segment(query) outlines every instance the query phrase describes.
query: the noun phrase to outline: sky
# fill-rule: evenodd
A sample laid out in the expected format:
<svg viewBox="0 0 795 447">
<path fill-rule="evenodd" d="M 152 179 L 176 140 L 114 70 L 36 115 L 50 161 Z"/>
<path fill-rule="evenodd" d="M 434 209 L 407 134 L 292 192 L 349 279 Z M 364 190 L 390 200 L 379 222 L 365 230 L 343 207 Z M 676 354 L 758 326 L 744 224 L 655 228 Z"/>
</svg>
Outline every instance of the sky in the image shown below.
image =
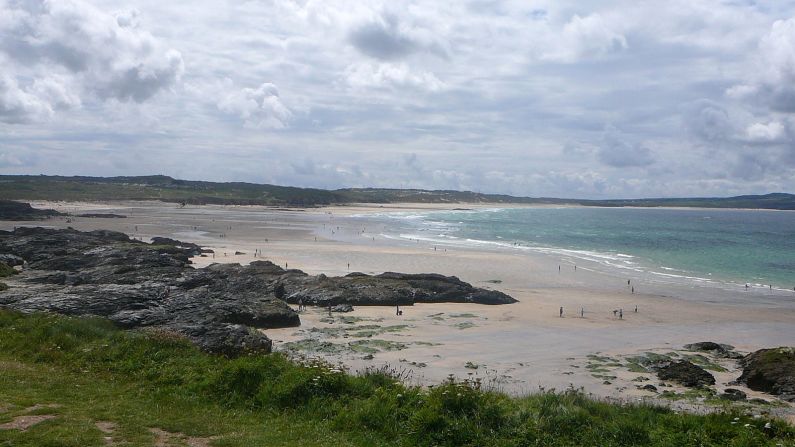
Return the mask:
<svg viewBox="0 0 795 447">
<path fill-rule="evenodd" d="M 324 188 L 367 187 L 450 189 L 529 196 L 608 198 L 714 196 L 795 191 L 795 1 L 709 0 L 580 0 L 340 1 L 336 0 L 52 1 L 0 0 L 0 174 L 41 174 L 109 176 L 163 174 L 190 180 L 238 181 Z"/>
</svg>

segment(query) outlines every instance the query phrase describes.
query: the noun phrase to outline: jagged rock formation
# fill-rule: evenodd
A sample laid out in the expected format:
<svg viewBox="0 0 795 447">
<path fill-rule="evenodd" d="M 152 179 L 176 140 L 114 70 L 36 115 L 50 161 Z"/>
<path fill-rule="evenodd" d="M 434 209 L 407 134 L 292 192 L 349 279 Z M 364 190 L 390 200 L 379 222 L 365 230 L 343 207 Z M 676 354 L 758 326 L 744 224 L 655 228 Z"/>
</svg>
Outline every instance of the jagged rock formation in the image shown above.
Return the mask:
<svg viewBox="0 0 795 447">
<path fill-rule="evenodd" d="M 166 238 L 154 238 L 152 244 L 134 240 L 122 233 L 101 230 L 86 232 L 37 228 L 18 228 L 12 232 L 0 231 L 0 258 L 24 263 L 22 272 L 9 281 L 10 288 L 0 293 L 0 305 L 27 312 L 48 311 L 71 315 L 94 315 L 104 317 L 126 328 L 153 328 L 179 333 L 206 350 L 232 356 L 250 351 L 269 352 L 271 341 L 257 329 L 297 326 L 300 322 L 298 315 L 285 301 L 296 303 L 301 299 L 305 305 L 410 305 L 416 302 L 470 302 L 488 304 L 500 304 L 516 302 L 512 298 L 499 292 L 476 288 L 456 278 L 433 274 L 413 275 L 390 273 L 374 276 L 355 274 L 342 277 L 311 276 L 299 270 L 285 270 L 267 261 L 256 261 L 247 266 L 236 264 L 215 264 L 198 270 L 190 266 L 190 257 L 200 255 L 203 250 L 197 245 Z"/>
<path fill-rule="evenodd" d="M 283 281 L 285 289 L 285 300 L 291 303 L 296 303 L 300 300 L 309 305 L 350 304 L 354 306 L 361 305 L 411 305 L 415 303 L 434 303 L 447 302 L 489 304 L 511 304 L 517 300 L 501 292 L 477 288 L 453 276 L 449 277 L 437 274 L 407 274 L 387 272 L 382 274 L 372 276 L 361 273 L 352 273 L 342 277 L 327 277 L 321 274 L 315 277 L 296 275 L 291 275 Z"/>
<path fill-rule="evenodd" d="M 743 371 L 742 375 L 738 378 L 738 382 L 746 384 L 751 389 L 777 395 L 782 399 L 795 402 L 795 348 L 791 347 L 778 347 L 780 348 L 762 349 L 749 354 L 740 361 Z"/>
<path fill-rule="evenodd" d="M 715 384 L 715 379 L 713 375 L 699 366 L 687 360 L 680 360 L 666 362 L 653 366 L 657 373 L 658 379 L 676 382 L 687 387 L 703 387 Z"/>
</svg>

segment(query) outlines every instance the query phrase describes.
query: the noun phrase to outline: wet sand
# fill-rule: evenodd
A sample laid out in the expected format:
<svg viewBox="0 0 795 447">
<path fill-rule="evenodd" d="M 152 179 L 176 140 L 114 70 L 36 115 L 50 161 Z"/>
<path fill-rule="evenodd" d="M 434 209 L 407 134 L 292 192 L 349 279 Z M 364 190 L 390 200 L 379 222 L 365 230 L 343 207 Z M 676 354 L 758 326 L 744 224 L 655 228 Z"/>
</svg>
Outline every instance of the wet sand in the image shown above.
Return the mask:
<svg viewBox="0 0 795 447">
<path fill-rule="evenodd" d="M 631 293 L 626 276 L 580 264 L 574 269 L 575 260 L 543 254 L 484 248 L 436 247 L 426 243 L 387 239 L 365 218 L 355 216 L 394 211 L 439 209 L 440 205 L 367 205 L 286 211 L 263 207 L 229 206 L 179 206 L 157 202 L 91 203 L 36 202 L 32 205 L 73 213 L 100 212 L 127 215 L 125 219 L 92 218 L 54 219 L 36 223 L 2 222 L 2 230 L 25 224 L 82 229 L 108 229 L 121 231 L 147 241 L 154 236 L 165 236 L 196 243 L 215 250 L 215 256 L 193 259 L 197 267 L 216 262 L 252 262 L 255 250 L 261 250 L 263 259 L 313 274 L 343 275 L 355 270 L 367 273 L 394 271 L 411 273 L 432 272 L 454 275 L 474 285 L 503 291 L 520 301 L 513 305 L 423 304 L 402 308 L 403 316 L 396 316 L 393 307 L 359 307 L 350 313 L 329 318 L 324 310 L 311 308 L 301 315 L 302 327 L 266 331 L 278 350 L 288 350 L 299 355 L 318 355 L 356 370 L 387 365 L 402 372 L 419 385 L 437 383 L 452 374 L 459 378 L 480 378 L 491 386 L 516 395 L 544 388 L 582 387 L 598 396 L 634 398 L 655 396 L 651 392 L 638 390 L 625 373 L 607 382 L 587 368 L 589 355 L 605 353 L 615 357 L 653 350 L 681 350 L 683 344 L 709 340 L 733 345 L 740 351 L 795 344 L 795 293 L 757 289 L 751 291 L 715 289 L 702 285 L 673 285 L 645 284 L 633 278 L 636 293 Z M 443 208 L 503 207 L 499 205 L 453 205 Z M 720 376 L 717 389 L 726 388 L 729 376 Z M 612 314 L 617 308 L 625 311 L 623 320 Z M 564 306 L 564 318 L 559 317 L 559 307 Z"/>
</svg>

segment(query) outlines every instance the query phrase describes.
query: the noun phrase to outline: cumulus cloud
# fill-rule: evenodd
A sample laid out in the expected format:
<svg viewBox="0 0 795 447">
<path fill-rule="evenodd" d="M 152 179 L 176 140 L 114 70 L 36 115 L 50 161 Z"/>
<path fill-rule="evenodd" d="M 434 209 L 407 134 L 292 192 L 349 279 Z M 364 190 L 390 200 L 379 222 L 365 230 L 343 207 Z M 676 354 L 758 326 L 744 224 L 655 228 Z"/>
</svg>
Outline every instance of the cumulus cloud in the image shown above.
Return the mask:
<svg viewBox="0 0 795 447">
<path fill-rule="evenodd" d="M 747 82 L 735 85 L 727 91 L 730 97 L 762 101 L 773 110 L 790 113 L 795 112 L 795 17 L 789 19 L 775 21 L 772 25 L 769 33 L 762 38 L 759 44 L 759 59 L 757 65 L 753 66 Z"/>
<path fill-rule="evenodd" d="M 632 167 L 647 166 L 653 163 L 654 159 L 649 148 L 640 143 L 630 141 L 628 137 L 616 128 L 612 126 L 608 126 L 605 130 L 601 144 L 598 151 L 598 157 L 601 162 L 607 165 L 615 167 Z"/>
<path fill-rule="evenodd" d="M 614 52 L 626 49 L 628 45 L 625 36 L 613 30 L 601 15 L 595 13 L 584 17 L 575 14 L 570 21 L 564 25 L 561 32 L 555 34 L 554 39 L 547 49 L 542 53 L 541 58 L 552 61 L 565 62 L 573 62 L 585 58 L 596 58 Z"/>
<path fill-rule="evenodd" d="M 766 143 L 783 141 L 786 136 L 786 129 L 783 123 L 775 121 L 768 123 L 752 123 L 746 130 L 746 138 L 752 142 L 762 142 Z"/>
<path fill-rule="evenodd" d="M 177 50 L 163 48 L 151 34 L 139 28 L 137 10 L 112 15 L 80 0 L 34 1 L 20 2 L 4 1 L 0 3 L 0 56 L 5 72 L 5 93 L 0 109 L 4 110 L 3 121 L 11 123 L 33 121 L 51 116 L 53 111 L 79 107 L 87 94 L 101 99 L 142 102 L 177 83 L 184 70 L 182 58 Z"/>
<path fill-rule="evenodd" d="M 20 88 L 15 79 L 0 73 L 0 121 L 13 124 L 27 123 L 35 120 L 48 118 L 52 115 L 53 110 L 50 104 L 29 91 Z"/>
<path fill-rule="evenodd" d="M 249 127 L 279 129 L 286 127 L 289 120 L 292 116 L 292 112 L 281 101 L 277 87 L 271 83 L 264 83 L 256 88 L 244 88 L 232 92 L 221 98 L 217 105 L 220 111 L 237 116 Z"/>
<path fill-rule="evenodd" d="M 438 91 L 445 88 L 445 84 L 432 72 L 421 70 L 412 70 L 406 63 L 372 63 L 366 62 L 349 66 L 346 73 L 346 77 L 348 84 L 354 87 L 408 88 L 430 91 Z"/>
</svg>

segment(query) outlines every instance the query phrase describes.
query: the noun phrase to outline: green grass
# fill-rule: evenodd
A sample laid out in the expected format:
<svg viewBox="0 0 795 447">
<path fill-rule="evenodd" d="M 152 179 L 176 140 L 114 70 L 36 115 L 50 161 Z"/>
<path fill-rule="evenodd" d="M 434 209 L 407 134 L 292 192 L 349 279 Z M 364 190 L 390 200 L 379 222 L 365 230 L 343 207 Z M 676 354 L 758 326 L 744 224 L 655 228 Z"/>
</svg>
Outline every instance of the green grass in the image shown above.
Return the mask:
<svg viewBox="0 0 795 447">
<path fill-rule="evenodd" d="M 771 429 L 764 429 L 765 420 L 729 413 L 701 416 L 675 413 L 666 409 L 645 405 L 620 406 L 592 400 L 578 391 L 546 392 L 518 399 L 481 389 L 480 382 L 447 382 L 426 390 L 404 385 L 393 376 L 380 370 L 353 377 L 321 362 L 295 363 L 280 355 L 252 356 L 230 359 L 202 353 L 182 339 L 163 333 L 119 331 L 106 321 L 39 314 L 26 315 L 0 310 L 0 425 L 12 421 L 36 404 L 58 404 L 57 408 L 40 408 L 32 412 L 57 416 L 25 431 L 0 429 L 0 446 L 104 446 L 103 433 L 94 425 L 101 420 L 118 425 L 111 437 L 118 446 L 152 446 L 155 439 L 151 427 L 190 437 L 211 438 L 211 445 L 228 447 L 257 445 L 278 446 L 759 446 L 795 445 L 795 428 L 774 420 Z"/>
<path fill-rule="evenodd" d="M 4 263 L 5 262 L 0 262 L 0 278 L 2 278 L 9 277 L 18 273 L 14 268 Z"/>
</svg>

